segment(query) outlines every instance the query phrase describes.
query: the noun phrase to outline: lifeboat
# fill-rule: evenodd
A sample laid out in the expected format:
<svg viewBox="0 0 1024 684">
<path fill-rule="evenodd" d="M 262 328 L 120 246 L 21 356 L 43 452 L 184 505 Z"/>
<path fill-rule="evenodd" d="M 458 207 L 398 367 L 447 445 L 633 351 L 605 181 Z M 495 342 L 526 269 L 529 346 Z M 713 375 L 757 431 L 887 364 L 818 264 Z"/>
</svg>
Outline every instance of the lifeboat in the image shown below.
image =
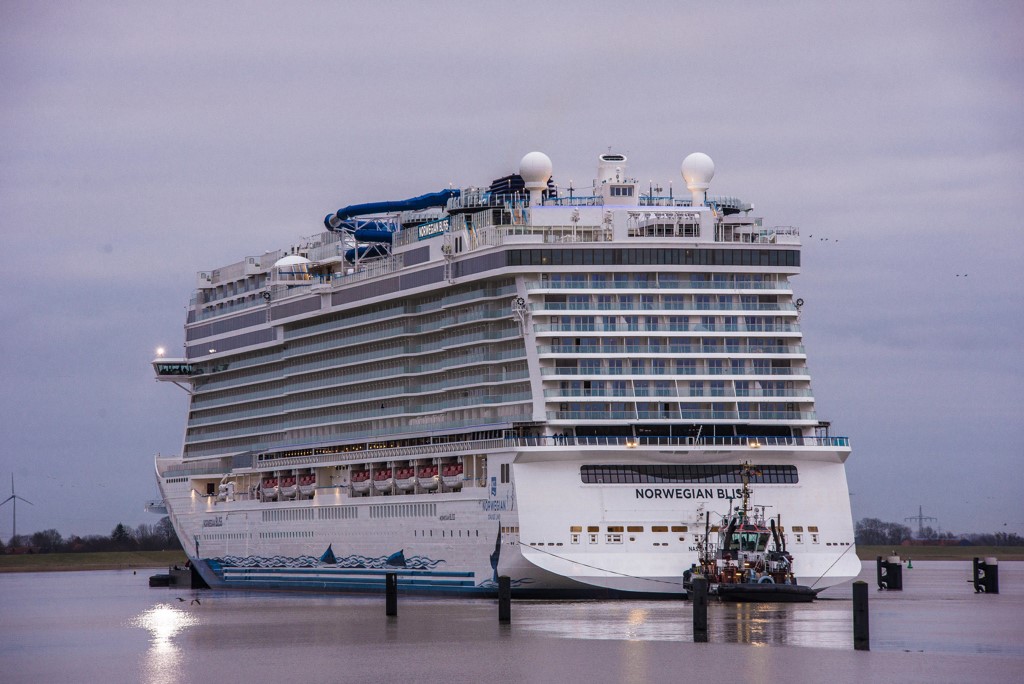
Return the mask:
<svg viewBox="0 0 1024 684">
<path fill-rule="evenodd" d="M 295 476 L 289 476 L 281 479 L 280 488 L 280 496 L 282 500 L 294 498 L 297 492 L 297 482 Z"/>
<path fill-rule="evenodd" d="M 442 479 L 446 487 L 451 488 L 458 488 L 462 486 L 463 480 L 463 463 L 451 463 L 443 466 L 441 471 Z"/>
<path fill-rule="evenodd" d="M 373 479 L 373 485 L 376 490 L 381 492 L 390 491 L 394 483 L 393 469 L 387 468 L 376 472 Z"/>
<path fill-rule="evenodd" d="M 312 497 L 316 488 L 316 476 L 313 474 L 307 474 L 299 477 L 298 482 L 298 486 L 301 497 L 306 498 Z"/>
<path fill-rule="evenodd" d="M 395 482 L 399 490 L 406 491 L 413 490 L 417 484 L 417 480 L 414 467 L 410 466 L 401 468 L 395 470 Z"/>
<path fill-rule="evenodd" d="M 264 500 L 269 501 L 275 500 L 278 496 L 279 492 L 278 484 L 279 482 L 278 478 L 264 478 L 262 481 L 260 491 Z"/>
<path fill-rule="evenodd" d="M 364 469 L 365 470 L 352 471 L 351 477 L 350 479 L 353 491 L 356 493 L 365 493 L 370 489 L 369 471 Z"/>
<path fill-rule="evenodd" d="M 439 481 L 437 465 L 427 465 L 419 468 L 417 475 L 419 485 L 422 490 L 430 491 L 437 488 Z"/>
</svg>

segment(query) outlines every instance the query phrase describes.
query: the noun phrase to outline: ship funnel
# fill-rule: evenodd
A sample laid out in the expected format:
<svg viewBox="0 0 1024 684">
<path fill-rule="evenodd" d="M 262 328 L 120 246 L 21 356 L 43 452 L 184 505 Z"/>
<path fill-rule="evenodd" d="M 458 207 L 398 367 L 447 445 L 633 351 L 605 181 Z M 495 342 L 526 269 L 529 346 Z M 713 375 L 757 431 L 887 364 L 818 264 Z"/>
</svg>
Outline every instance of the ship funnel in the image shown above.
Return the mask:
<svg viewBox="0 0 1024 684">
<path fill-rule="evenodd" d="M 623 168 L 627 161 L 626 156 L 621 154 L 606 153 L 599 156 L 598 175 L 597 181 L 598 185 L 606 183 L 619 182 L 623 174 Z"/>
<path fill-rule="evenodd" d="M 530 202 L 531 206 L 540 204 L 542 200 L 542 194 L 545 189 L 552 174 L 552 163 L 549 157 L 541 152 L 535 151 L 529 153 L 523 157 L 520 163 L 520 175 L 523 179 L 525 187 L 530 193 Z"/>
<path fill-rule="evenodd" d="M 687 156 L 682 163 L 681 172 L 688 188 L 692 194 L 692 206 L 704 206 L 706 198 L 706 192 L 715 173 L 715 166 L 713 160 L 706 154 L 698 152 Z"/>
</svg>

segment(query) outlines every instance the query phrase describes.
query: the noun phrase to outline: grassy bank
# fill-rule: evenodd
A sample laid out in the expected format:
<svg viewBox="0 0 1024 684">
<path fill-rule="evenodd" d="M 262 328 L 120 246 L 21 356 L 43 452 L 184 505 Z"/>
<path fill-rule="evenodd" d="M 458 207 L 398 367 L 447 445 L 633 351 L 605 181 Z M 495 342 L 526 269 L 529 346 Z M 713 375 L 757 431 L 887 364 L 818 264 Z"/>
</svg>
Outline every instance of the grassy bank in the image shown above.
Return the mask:
<svg viewBox="0 0 1024 684">
<path fill-rule="evenodd" d="M 183 551 L 150 551 L 140 552 L 61 553 L 28 555 L 0 555 L 0 572 L 32 572 L 124 569 L 160 569 L 175 564 L 184 565 L 186 557 Z M 1024 561 L 1024 547 L 960 546 L 943 547 L 935 546 L 857 546 L 858 556 L 863 560 L 874 560 L 879 556 L 889 556 L 894 550 L 901 558 L 918 561 L 935 560 L 960 560 L 969 561 L 974 557 L 995 557 L 1002 561 Z"/>
<path fill-rule="evenodd" d="M 184 551 L 173 551 L 104 552 L 88 553 L 61 553 L 22 555 L 0 555 L 0 572 L 34 572 L 59 571 L 165 568 L 174 564 L 183 564 L 186 559 Z"/>
<path fill-rule="evenodd" d="M 995 557 L 1001 561 L 1019 561 L 1024 560 L 1024 547 L 995 546 L 857 546 L 857 554 L 863 560 L 874 560 L 879 556 L 887 557 L 894 552 L 903 559 L 920 560 L 961 560 L 970 561 L 975 557 Z"/>
</svg>

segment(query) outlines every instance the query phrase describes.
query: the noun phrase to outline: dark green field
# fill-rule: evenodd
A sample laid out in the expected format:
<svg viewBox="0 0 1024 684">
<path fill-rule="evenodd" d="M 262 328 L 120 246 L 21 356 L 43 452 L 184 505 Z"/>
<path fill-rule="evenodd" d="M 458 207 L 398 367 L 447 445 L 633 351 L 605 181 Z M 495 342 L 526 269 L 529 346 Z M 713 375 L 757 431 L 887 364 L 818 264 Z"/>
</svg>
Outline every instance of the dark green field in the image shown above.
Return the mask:
<svg viewBox="0 0 1024 684">
<path fill-rule="evenodd" d="M 0 572 L 30 572 L 129 569 L 144 569 L 165 568 L 174 564 L 184 564 L 186 557 L 183 551 L 173 551 L 106 552 L 88 553 L 63 553 L 20 555 L 0 555 Z"/>
</svg>

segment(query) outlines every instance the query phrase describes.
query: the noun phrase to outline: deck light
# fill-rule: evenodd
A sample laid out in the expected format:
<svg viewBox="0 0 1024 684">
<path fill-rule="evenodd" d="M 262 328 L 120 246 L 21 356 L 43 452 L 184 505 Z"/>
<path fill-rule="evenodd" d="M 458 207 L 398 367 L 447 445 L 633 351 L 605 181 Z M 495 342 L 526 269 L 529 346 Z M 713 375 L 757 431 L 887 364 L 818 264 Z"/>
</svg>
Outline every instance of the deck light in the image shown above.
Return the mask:
<svg viewBox="0 0 1024 684">
<path fill-rule="evenodd" d="M 749 448 L 756 449 L 761 447 L 760 443 L 756 440 L 751 440 L 748 444 Z"/>
</svg>

